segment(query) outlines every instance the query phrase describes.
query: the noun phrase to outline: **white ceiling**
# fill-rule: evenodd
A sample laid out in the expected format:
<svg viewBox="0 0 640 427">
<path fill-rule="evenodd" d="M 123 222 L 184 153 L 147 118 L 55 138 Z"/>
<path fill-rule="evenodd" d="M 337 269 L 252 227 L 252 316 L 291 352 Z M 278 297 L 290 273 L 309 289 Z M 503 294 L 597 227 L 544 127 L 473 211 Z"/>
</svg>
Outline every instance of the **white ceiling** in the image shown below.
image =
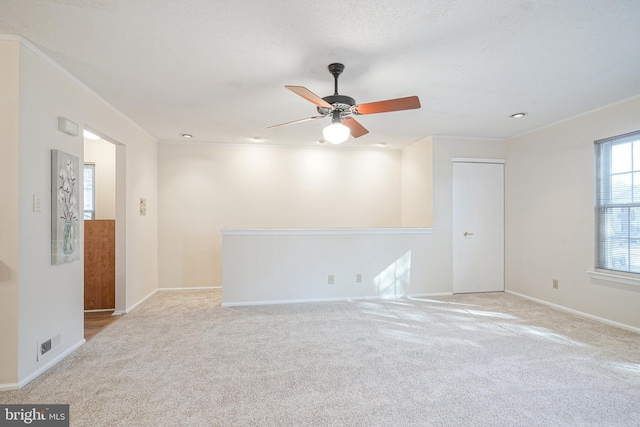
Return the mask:
<svg viewBox="0 0 640 427">
<path fill-rule="evenodd" d="M 267 143 L 309 145 L 319 138 L 329 118 L 273 129 L 268 126 L 316 115 L 315 106 L 284 88 L 285 84 L 305 86 L 320 96 L 333 94 L 333 79 L 326 68 L 329 63 L 342 62 L 347 66 L 340 80 L 340 92 L 363 103 L 413 95 L 421 97 L 422 109 L 363 116 L 357 118 L 371 133 L 347 142 L 347 146 L 369 147 L 380 141 L 397 148 L 434 134 L 490 138 L 508 138 L 640 93 L 640 0 L 325 0 L 321 1 L 293 0 L 1 0 L 0 5 L 0 33 L 22 35 L 160 141 L 181 141 L 180 133 L 191 133 L 198 142 L 247 143 L 250 137 L 261 136 Z M 524 110 L 529 115 L 516 121 L 507 116 Z"/>
</svg>

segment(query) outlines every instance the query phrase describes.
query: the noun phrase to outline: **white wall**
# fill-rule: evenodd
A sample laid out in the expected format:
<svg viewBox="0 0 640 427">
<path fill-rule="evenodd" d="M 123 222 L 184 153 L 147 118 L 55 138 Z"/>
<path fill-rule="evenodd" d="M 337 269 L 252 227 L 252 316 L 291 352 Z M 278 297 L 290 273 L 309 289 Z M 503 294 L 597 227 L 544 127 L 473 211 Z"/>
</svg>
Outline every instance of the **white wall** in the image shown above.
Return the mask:
<svg viewBox="0 0 640 427">
<path fill-rule="evenodd" d="M 395 295 L 438 294 L 453 293 L 452 204 L 452 157 L 506 158 L 505 141 L 433 136 L 411 146 L 402 155 L 401 176 L 406 179 L 403 196 L 421 198 L 400 205 L 407 208 L 416 208 L 406 216 L 418 221 L 424 220 L 419 216 L 432 214 L 425 208 L 426 194 L 433 182 L 434 234 L 426 234 L 397 231 L 398 234 L 352 231 L 342 234 L 338 231 L 264 231 L 246 232 L 230 230 L 224 233 L 224 303 L 229 305 L 300 300 L 314 300 L 359 297 L 374 297 L 383 295 L 378 280 L 386 276 L 403 278 L 390 280 Z M 326 284 L 329 273 L 335 275 L 335 285 Z M 363 274 L 363 283 L 354 282 L 357 273 Z"/>
<path fill-rule="evenodd" d="M 18 201 L 18 114 L 19 96 L 18 83 L 19 79 L 18 44 L 14 42 L 0 41 L 0 159 L 4 160 L 0 172 L 0 344 L 0 391 L 3 384 L 14 388 L 18 381 L 17 371 L 18 367 L 18 265 L 19 261 L 18 252 L 19 241 L 18 236 L 19 212 Z"/>
<path fill-rule="evenodd" d="M 378 229 L 269 230 L 223 230 L 223 278 L 224 282 L 223 305 L 237 305 L 346 299 L 351 298 L 388 298 L 434 294 L 438 286 L 437 280 L 439 267 L 434 261 L 439 248 L 433 245 L 429 229 Z M 333 276 L 333 283 L 329 283 L 329 275 Z"/>
<path fill-rule="evenodd" d="M 116 145 L 102 139 L 98 140 L 92 140 L 84 139 L 84 163 L 95 163 L 95 219 L 116 219 Z"/>
<path fill-rule="evenodd" d="M 159 193 L 160 197 L 159 242 L 160 287 L 170 288 L 181 287 L 221 286 L 221 228 L 306 228 L 341 227 L 396 227 L 400 225 L 400 152 L 396 150 L 350 150 L 325 147 L 294 148 L 290 147 L 245 145 L 162 144 L 159 149 Z"/>
<path fill-rule="evenodd" d="M 433 138 L 429 137 L 401 149 L 401 227 L 432 227 L 433 221 Z"/>
<path fill-rule="evenodd" d="M 401 227 L 419 221 L 421 226 L 427 225 L 421 216 L 432 216 L 436 235 L 428 236 L 437 246 L 438 271 L 430 293 L 452 292 L 451 197 L 452 157 L 505 158 L 505 145 L 503 141 L 435 136 L 428 138 L 408 148 L 406 152 L 384 150 L 372 151 L 244 145 L 240 146 L 196 144 L 159 144 L 159 190 L 160 198 L 159 245 L 160 287 L 170 288 L 177 287 L 221 286 L 221 243 L 220 230 L 224 228 L 268 228 Z M 428 197 L 401 203 L 402 188 L 407 198 L 429 191 L 431 174 L 433 186 L 433 202 Z M 401 206 L 405 207 L 406 222 L 402 223 Z"/>
<path fill-rule="evenodd" d="M 127 218 L 127 306 L 132 305 L 157 288 L 157 144 L 155 140 L 59 67 L 28 42 L 24 41 L 6 42 L 15 46 L 9 57 L 1 57 L 3 70 L 14 61 L 18 62 L 18 81 L 14 81 L 9 93 L 18 93 L 19 107 L 17 119 L 18 137 L 18 161 L 17 214 L 19 218 L 18 235 L 18 250 L 8 255 L 18 259 L 17 270 L 14 274 L 18 281 L 17 322 L 18 346 L 17 350 L 18 370 L 2 367 L 2 378 L 23 385 L 45 370 L 49 365 L 83 343 L 83 260 L 56 266 L 50 264 L 51 208 L 51 188 L 50 165 L 51 149 L 59 149 L 83 159 L 83 136 L 72 137 L 57 130 L 57 117 L 65 117 L 79 125 L 80 131 L 86 124 L 126 144 L 128 162 L 126 192 Z M 58 333 L 62 336 L 60 344 L 42 361 L 36 361 L 36 342 Z M 150 202 L 147 217 L 139 218 L 137 199 L 144 194 Z M 32 200 L 34 193 L 41 196 L 43 212 L 32 212 Z M 2 324 L 2 335 L 11 337 L 15 330 L 11 325 Z M 17 311 L 15 307 L 9 307 L 9 313 Z"/>
<path fill-rule="evenodd" d="M 640 329 L 640 286 L 592 281 L 586 272 L 594 268 L 594 140 L 640 130 L 640 97 L 626 102 L 598 110 L 508 141 L 506 171 L 506 288 L 511 291 Z M 552 279 L 559 279 L 559 290 L 552 289 Z"/>
</svg>

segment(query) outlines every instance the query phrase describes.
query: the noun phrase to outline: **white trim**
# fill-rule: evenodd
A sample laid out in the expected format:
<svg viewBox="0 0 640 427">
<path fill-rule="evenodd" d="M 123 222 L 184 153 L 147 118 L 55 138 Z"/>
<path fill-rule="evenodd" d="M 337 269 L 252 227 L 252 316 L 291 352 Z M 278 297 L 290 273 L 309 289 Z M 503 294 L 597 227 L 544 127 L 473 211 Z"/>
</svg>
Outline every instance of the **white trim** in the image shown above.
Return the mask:
<svg viewBox="0 0 640 427">
<path fill-rule="evenodd" d="M 533 133 L 576 119 L 602 110 L 632 101 L 640 97 L 640 95 L 633 95 L 633 96 L 598 107 L 557 121 L 524 132 L 516 135 L 505 138 L 507 142 L 514 139 Z"/>
<path fill-rule="evenodd" d="M 125 310 L 114 310 L 111 316 L 116 316 L 123 315 L 129 313 L 139 306 L 154 295 L 156 293 L 160 291 L 181 290 L 193 290 L 216 289 L 222 289 L 222 286 L 212 287 L 200 287 L 178 288 L 160 288 L 156 289 L 139 301 L 134 304 L 130 307 Z"/>
<path fill-rule="evenodd" d="M 0 41 L 6 41 L 21 42 L 23 38 L 23 37 L 19 35 L 7 34 L 0 34 Z"/>
<path fill-rule="evenodd" d="M 157 142 L 160 144 L 188 145 L 205 145 L 228 146 L 254 146 L 282 148 L 313 149 L 333 150 L 352 151 L 401 151 L 405 146 L 399 147 L 387 145 L 383 147 L 373 144 L 370 146 L 353 146 L 341 144 L 318 144 L 314 142 L 307 143 L 306 145 L 295 145 L 298 143 L 284 143 L 270 142 L 271 138 L 266 138 L 261 142 L 242 141 L 236 142 L 228 142 L 208 141 L 204 140 L 200 141 L 188 140 L 189 141 L 172 140 L 161 140 Z"/>
<path fill-rule="evenodd" d="M 456 135 L 438 134 L 434 134 L 430 137 L 441 138 L 457 139 L 464 140 L 468 140 L 489 141 L 493 141 L 497 142 L 504 141 L 508 138 L 504 137 L 484 137 L 462 136 Z"/>
<path fill-rule="evenodd" d="M 19 384 L 17 383 L 0 383 L 0 392 L 5 391 L 15 390 L 19 388 Z"/>
<path fill-rule="evenodd" d="M 59 362 L 65 358 L 70 354 L 86 343 L 86 339 L 82 339 L 62 353 L 58 355 L 44 366 L 25 378 L 25 379 L 17 383 L 17 388 L 21 388 L 39 376 Z M 2 389 L 1 385 L 0 389 Z"/>
<path fill-rule="evenodd" d="M 505 164 L 506 160 L 505 159 L 489 158 L 467 158 L 455 157 L 450 160 L 455 163 L 459 162 L 464 163 L 482 163 L 501 164 Z"/>
<path fill-rule="evenodd" d="M 184 287 L 164 288 L 159 288 L 158 291 L 173 291 L 192 290 L 207 290 L 218 289 L 222 289 L 222 286 L 211 286 L 209 287 Z"/>
<path fill-rule="evenodd" d="M 455 294 L 452 292 L 442 292 L 440 293 L 430 293 L 416 294 L 408 295 L 407 298 L 412 299 L 416 299 L 426 297 L 434 297 L 447 296 L 451 296 Z"/>
<path fill-rule="evenodd" d="M 250 306 L 271 305 L 287 304 L 308 303 L 328 302 L 332 302 L 347 301 L 354 298 L 340 297 L 342 298 L 330 298 L 308 299 L 282 300 L 253 301 L 237 302 L 224 302 L 220 305 L 223 307 Z"/>
<path fill-rule="evenodd" d="M 223 302 L 220 306 L 224 307 L 249 306 L 272 305 L 286 304 L 309 303 L 334 302 L 347 302 L 363 300 L 372 300 L 393 299 L 395 300 L 405 298 L 424 297 L 447 296 L 453 295 L 451 293 L 425 293 L 421 294 L 413 294 L 401 296 L 385 296 L 381 295 L 375 296 L 360 296 L 348 297 L 328 298 L 306 299 L 280 300 L 256 301 L 234 302 L 227 303 Z"/>
<path fill-rule="evenodd" d="M 139 301 L 132 305 L 131 307 L 127 308 L 124 314 L 129 313 L 151 297 L 157 292 L 158 292 L 158 289 L 156 289 Z M 120 313 L 118 314 L 122 314 L 124 313 Z"/>
<path fill-rule="evenodd" d="M 400 234 L 431 234 L 435 233 L 435 228 L 329 228 L 325 229 L 221 229 L 222 236 L 233 235 L 377 235 Z"/>
<path fill-rule="evenodd" d="M 511 294 L 536 302 L 540 304 L 548 306 L 553 308 L 573 314 L 606 324 L 617 327 L 637 333 L 640 333 L 640 328 L 613 321 L 576 310 L 552 303 L 532 297 L 512 291 L 507 290 L 504 292 Z"/>
<path fill-rule="evenodd" d="M 633 277 L 620 274 L 610 273 L 606 273 L 598 271 L 587 271 L 591 278 L 593 279 L 625 284 L 635 286 L 640 286 L 640 278 Z"/>
<path fill-rule="evenodd" d="M 10 41 L 14 41 L 19 43 L 31 51 L 54 68 L 68 78 L 74 83 L 79 86 L 90 94 L 95 97 L 112 109 L 122 117 L 155 141 L 158 142 L 158 140 L 146 130 L 111 104 L 80 80 L 74 75 L 64 68 L 25 37 L 18 35 L 0 34 L 0 40 Z"/>
</svg>

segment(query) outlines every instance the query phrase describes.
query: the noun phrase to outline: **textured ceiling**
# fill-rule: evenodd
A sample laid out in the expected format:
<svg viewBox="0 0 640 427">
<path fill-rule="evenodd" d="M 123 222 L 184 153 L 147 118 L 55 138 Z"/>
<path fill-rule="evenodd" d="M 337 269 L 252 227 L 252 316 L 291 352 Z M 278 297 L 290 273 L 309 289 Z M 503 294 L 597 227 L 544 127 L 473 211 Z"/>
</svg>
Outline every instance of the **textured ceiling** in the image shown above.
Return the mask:
<svg viewBox="0 0 640 427">
<path fill-rule="evenodd" d="M 431 135 L 501 138 L 517 135 L 640 93 L 640 0 L 420 0 L 386 1 L 216 0 L 1 0 L 0 5 L 0 33 L 22 35 L 160 141 L 179 141 L 183 132 L 194 134 L 193 141 L 220 143 L 248 143 L 250 137 L 261 136 L 267 143 L 309 145 L 319 138 L 329 118 L 272 129 L 266 127 L 318 114 L 314 105 L 286 90 L 284 84 L 305 86 L 322 97 L 333 93 L 333 80 L 326 68 L 330 62 L 342 62 L 347 66 L 340 80 L 340 92 L 363 103 L 413 95 L 421 97 L 422 109 L 363 116 L 357 118 L 371 133 L 344 145 L 369 147 L 380 141 L 397 148 Z M 507 116 L 522 110 L 529 115 L 516 121 Z"/>
</svg>

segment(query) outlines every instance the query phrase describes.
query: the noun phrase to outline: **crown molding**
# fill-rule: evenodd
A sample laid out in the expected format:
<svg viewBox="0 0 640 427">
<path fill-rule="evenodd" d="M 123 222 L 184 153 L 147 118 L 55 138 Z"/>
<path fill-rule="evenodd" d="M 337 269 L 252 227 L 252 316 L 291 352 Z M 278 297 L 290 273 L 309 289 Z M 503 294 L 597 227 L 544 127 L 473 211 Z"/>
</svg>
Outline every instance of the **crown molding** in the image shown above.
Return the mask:
<svg viewBox="0 0 640 427">
<path fill-rule="evenodd" d="M 34 44 L 25 37 L 20 35 L 0 34 L 0 41 L 8 41 L 17 42 L 35 54 L 44 61 L 84 90 L 91 95 L 99 100 L 112 109 L 123 118 L 143 132 L 157 143 L 158 141 L 156 138 L 134 121 L 119 110 L 70 72 L 64 68 Z"/>
<path fill-rule="evenodd" d="M 0 34 L 0 41 L 12 41 L 19 42 L 23 40 L 25 38 L 19 35 L 5 34 Z"/>
</svg>

